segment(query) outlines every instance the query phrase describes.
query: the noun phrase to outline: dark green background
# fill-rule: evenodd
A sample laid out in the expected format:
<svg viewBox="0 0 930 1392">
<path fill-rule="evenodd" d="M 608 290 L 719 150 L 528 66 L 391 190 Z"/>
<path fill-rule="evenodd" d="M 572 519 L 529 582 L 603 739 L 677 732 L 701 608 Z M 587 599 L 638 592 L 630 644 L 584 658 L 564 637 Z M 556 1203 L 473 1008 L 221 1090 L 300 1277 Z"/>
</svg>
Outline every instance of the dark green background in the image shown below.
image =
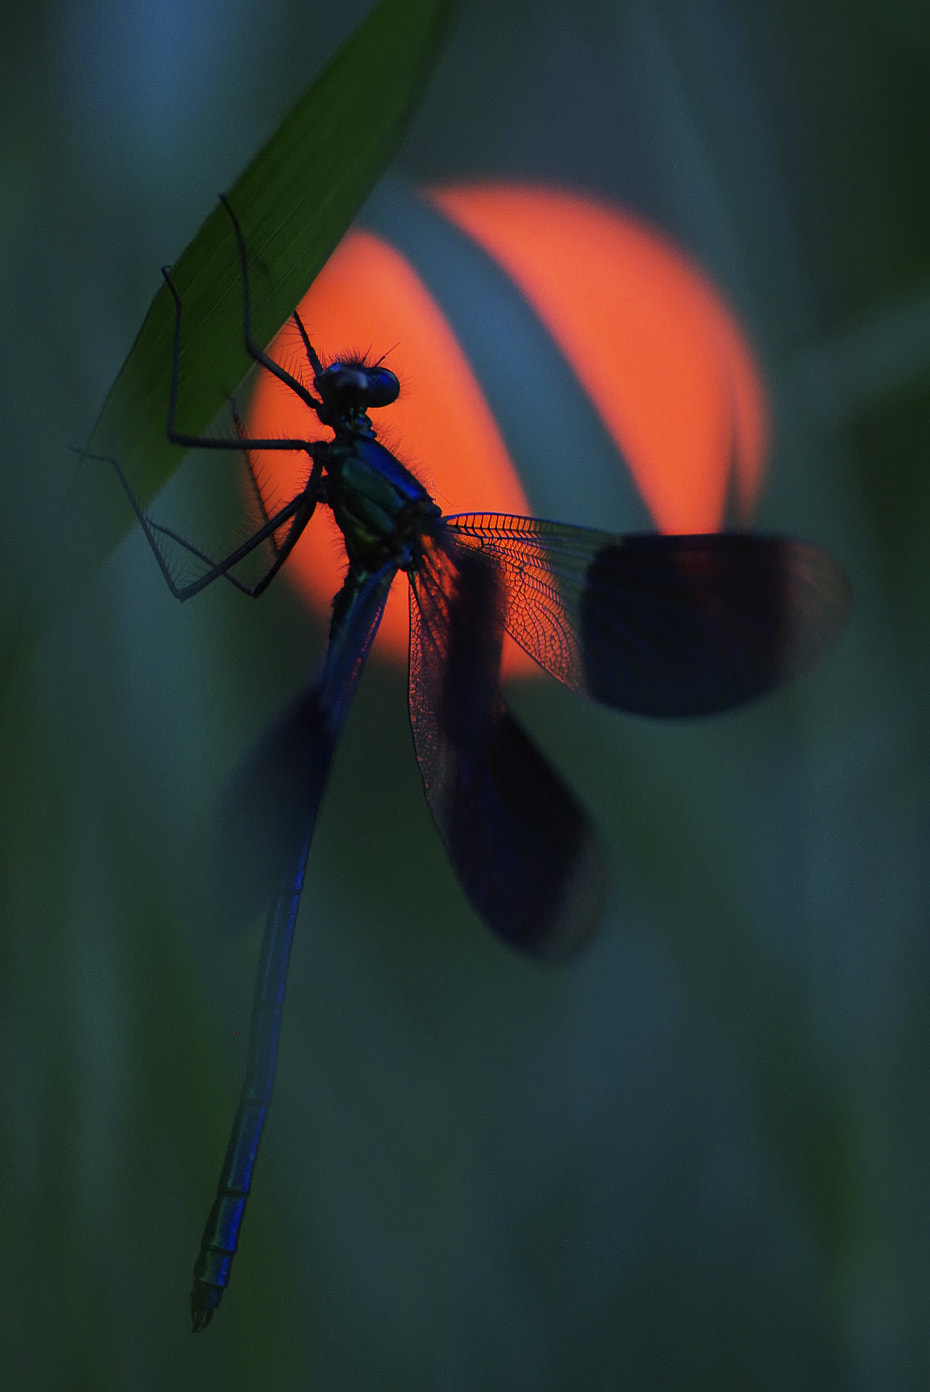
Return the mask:
<svg viewBox="0 0 930 1392">
<path fill-rule="evenodd" d="M 707 267 L 739 309 L 768 371 L 777 433 L 759 525 L 817 539 L 846 564 L 856 593 L 851 628 L 818 673 L 756 709 L 707 724 L 669 728 L 615 717 L 540 680 L 513 699 L 597 818 L 614 874 L 609 922 L 585 960 L 562 974 L 539 972 L 491 941 L 454 884 L 421 797 L 399 673 L 371 666 L 346 733 L 313 853 L 293 969 L 278 1090 L 232 1288 L 209 1334 L 189 1335 L 186 1285 L 238 1088 L 258 928 L 230 938 L 200 928 L 202 829 L 237 757 L 313 668 L 321 637 L 282 584 L 254 606 L 221 586 L 182 609 L 171 600 L 137 530 L 88 589 L 62 596 L 61 614 L 6 688 L 0 744 L 0 1383 L 24 1389 L 184 1388 L 195 1383 L 246 1389 L 925 1388 L 930 1380 L 928 796 L 930 341 L 930 18 L 917 3 L 547 2 L 468 4 L 394 174 L 411 181 L 530 176 L 598 193 L 653 220 Z M 74 459 L 169 262 L 365 9 L 362 5 L 74 2 L 6 8 L 0 53 L 0 321 L 3 325 L 0 610 L 10 635 L 69 515 Z M 625 521 L 573 507 L 570 432 L 563 443 L 565 518 L 620 527 Z"/>
</svg>

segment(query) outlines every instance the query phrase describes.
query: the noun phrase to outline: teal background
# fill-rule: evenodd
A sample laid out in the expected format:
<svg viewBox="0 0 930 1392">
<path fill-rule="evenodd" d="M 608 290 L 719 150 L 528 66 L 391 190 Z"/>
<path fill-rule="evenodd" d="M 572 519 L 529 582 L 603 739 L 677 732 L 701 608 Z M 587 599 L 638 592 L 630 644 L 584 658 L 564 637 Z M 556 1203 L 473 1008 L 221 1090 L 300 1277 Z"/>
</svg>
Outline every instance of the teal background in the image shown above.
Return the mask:
<svg viewBox="0 0 930 1392">
<path fill-rule="evenodd" d="M 494 943 L 461 898 L 428 817 L 409 743 L 402 674 L 371 665 L 342 743 L 313 853 L 292 972 L 279 1083 L 232 1287 L 208 1334 L 189 1336 L 188 1278 L 238 1089 L 259 925 L 230 937 L 204 909 L 203 849 L 213 807 L 236 760 L 315 666 L 322 636 L 282 584 L 254 606 L 220 586 L 183 608 L 172 602 L 137 530 L 80 593 L 63 586 L 59 616 L 32 654 L 7 653 L 0 756 L 0 1382 L 11 1388 L 402 1388 L 925 1388 L 930 1378 L 928 1147 L 928 569 L 925 556 L 930 415 L 930 22 L 922 6 L 894 2 L 476 3 L 464 15 L 393 175 L 411 183 L 486 176 L 542 179 L 597 193 L 652 220 L 706 267 L 740 311 L 768 373 L 776 434 L 759 524 L 825 544 L 849 569 L 856 600 L 849 632 L 815 674 L 761 706 L 715 722 L 670 728 L 618 717 L 541 681 L 517 689 L 513 702 L 594 814 L 613 870 L 610 918 L 587 958 L 563 973 L 540 972 Z M 72 487 L 111 490 L 110 476 L 74 475 L 75 457 L 169 262 L 364 9 L 363 5 L 38 3 L 4 10 L 0 81 L 0 321 L 4 326 L 0 444 L 0 613 L 8 634 L 68 523 Z M 564 488 L 564 518 L 623 528 L 625 519 L 573 507 L 570 418 L 556 452 L 522 460 L 530 493 Z M 533 386 L 513 410 L 534 414 Z"/>
</svg>

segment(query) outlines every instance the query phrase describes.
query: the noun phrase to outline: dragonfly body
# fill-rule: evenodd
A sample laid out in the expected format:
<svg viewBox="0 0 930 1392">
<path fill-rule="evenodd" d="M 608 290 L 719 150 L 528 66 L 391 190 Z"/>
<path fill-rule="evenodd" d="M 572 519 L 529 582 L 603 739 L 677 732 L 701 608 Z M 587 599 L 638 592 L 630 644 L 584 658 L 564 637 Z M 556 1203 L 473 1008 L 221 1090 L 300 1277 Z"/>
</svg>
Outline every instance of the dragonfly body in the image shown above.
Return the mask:
<svg viewBox="0 0 930 1392">
<path fill-rule="evenodd" d="M 536 958 L 560 961 L 583 949 L 600 922 L 604 883 L 591 824 L 574 795 L 505 705 L 498 682 L 506 631 L 548 672 L 574 689 L 627 712 L 670 717 L 710 714 L 750 701 L 808 667 L 837 633 L 848 607 L 848 583 L 841 569 L 820 550 L 789 539 L 738 534 L 624 537 L 537 519 L 491 514 L 444 516 L 421 483 L 377 438 L 368 411 L 392 404 L 401 388 L 389 369 L 354 359 L 322 365 L 297 314 L 293 317 L 313 373 L 313 390 L 270 358 L 251 338 L 247 258 L 238 223 L 230 210 L 242 260 L 245 343 L 255 362 L 284 382 L 333 433 L 332 441 L 249 439 L 238 420 L 238 439 L 204 440 L 177 431 L 175 417 L 182 309 L 176 292 L 175 342 L 168 424 L 170 438 L 181 446 L 242 450 L 250 467 L 253 450 L 300 450 L 313 461 L 305 488 L 270 517 L 255 486 L 262 519 L 250 538 L 218 563 L 145 515 L 113 461 L 173 593 L 184 600 L 222 576 L 252 596 L 263 593 L 321 503 L 330 508 L 342 533 L 349 570 L 334 603 L 321 681 L 298 699 L 251 756 L 234 784 L 233 805 L 264 830 L 262 863 L 270 904 L 257 974 L 246 1080 L 195 1269 L 191 1303 L 194 1331 L 206 1327 L 228 1283 L 273 1084 L 289 952 L 315 823 L 337 740 L 394 578 L 404 570 L 410 589 L 409 717 L 428 804 L 459 880 L 480 915 L 502 940 Z M 182 546 L 202 571 L 192 583 L 178 586 L 163 552 L 167 541 Z M 238 567 L 259 548 L 269 548 L 271 560 L 257 583 L 244 583 Z"/>
<path fill-rule="evenodd" d="M 326 456 L 327 478 L 323 495 L 341 531 L 350 565 L 373 570 L 390 561 L 399 569 L 412 570 L 419 563 L 419 537 L 430 520 L 441 516 L 440 511 L 420 482 L 374 437 L 362 437 L 335 444 Z"/>
</svg>

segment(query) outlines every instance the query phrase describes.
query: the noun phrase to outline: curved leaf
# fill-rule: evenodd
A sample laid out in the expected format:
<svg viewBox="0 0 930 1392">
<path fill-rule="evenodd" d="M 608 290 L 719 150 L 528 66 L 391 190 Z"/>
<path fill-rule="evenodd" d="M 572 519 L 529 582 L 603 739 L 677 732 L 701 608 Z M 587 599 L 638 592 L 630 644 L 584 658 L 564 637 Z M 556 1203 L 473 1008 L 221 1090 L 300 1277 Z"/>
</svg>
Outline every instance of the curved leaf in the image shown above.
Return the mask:
<svg viewBox="0 0 930 1392">
<path fill-rule="evenodd" d="M 328 258 L 399 145 L 433 69 L 455 7 L 455 0 L 382 0 L 290 112 L 227 194 L 243 228 L 250 261 L 254 337 L 266 344 L 280 328 Z M 171 270 L 183 303 L 182 357 L 178 409 L 179 428 L 191 434 L 203 431 L 235 390 L 251 364 L 243 344 L 241 276 L 235 242 L 226 212 L 218 203 Z M 144 504 L 159 491 L 185 454 L 167 441 L 166 425 L 175 307 L 164 284 L 156 295 L 131 350 L 110 391 L 86 446 L 89 454 L 118 456 Z M 94 530 L 93 555 L 70 556 L 70 585 L 90 571 L 130 526 L 131 510 L 104 505 Z"/>
</svg>

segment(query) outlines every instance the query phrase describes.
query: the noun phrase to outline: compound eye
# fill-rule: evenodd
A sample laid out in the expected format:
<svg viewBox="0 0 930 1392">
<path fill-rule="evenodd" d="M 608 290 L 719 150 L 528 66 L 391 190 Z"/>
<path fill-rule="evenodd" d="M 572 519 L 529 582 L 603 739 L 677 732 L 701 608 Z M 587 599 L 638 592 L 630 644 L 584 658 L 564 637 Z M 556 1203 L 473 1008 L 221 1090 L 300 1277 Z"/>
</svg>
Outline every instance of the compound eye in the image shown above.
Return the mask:
<svg viewBox="0 0 930 1392">
<path fill-rule="evenodd" d="M 365 370 L 368 378 L 366 397 L 367 403 L 372 407 L 379 407 L 388 405 L 397 400 L 400 390 L 399 380 L 395 374 L 388 369 L 380 367 L 373 367 Z"/>
<path fill-rule="evenodd" d="M 388 369 L 377 367 L 369 367 L 363 364 L 333 362 L 314 378 L 314 384 L 323 399 L 340 410 L 385 406 L 396 400 L 400 389 L 396 375 Z"/>
<path fill-rule="evenodd" d="M 365 399 L 367 384 L 367 371 L 355 365 L 333 362 L 314 378 L 314 385 L 324 399 L 333 402 L 361 401 Z"/>
</svg>

